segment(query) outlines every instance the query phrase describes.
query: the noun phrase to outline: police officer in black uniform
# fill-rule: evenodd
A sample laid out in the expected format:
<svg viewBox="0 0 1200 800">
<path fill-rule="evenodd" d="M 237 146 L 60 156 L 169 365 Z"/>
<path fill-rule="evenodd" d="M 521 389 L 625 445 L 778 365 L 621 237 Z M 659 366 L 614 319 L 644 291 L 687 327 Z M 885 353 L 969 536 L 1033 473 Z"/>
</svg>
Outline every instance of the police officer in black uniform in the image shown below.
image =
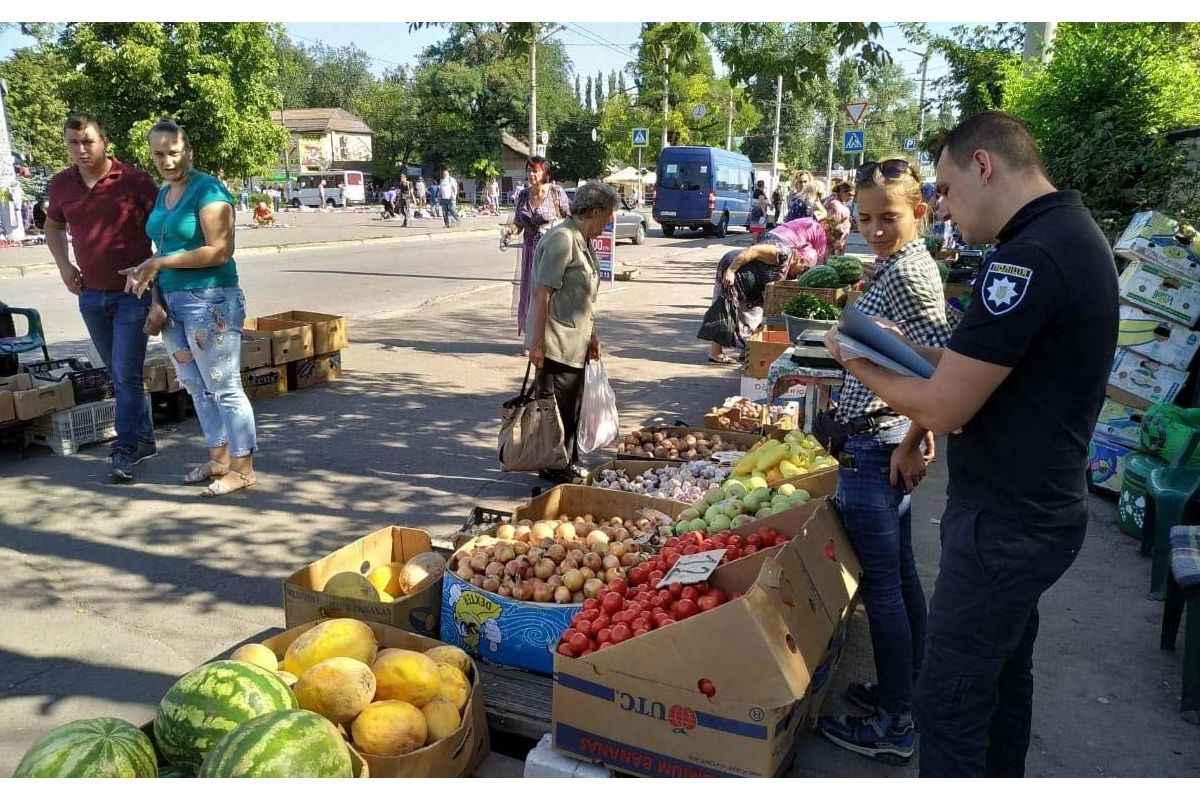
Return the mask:
<svg viewBox="0 0 1200 800">
<path fill-rule="evenodd" d="M 857 357 L 843 365 L 899 413 L 937 434 L 948 434 L 948 503 L 942 518 L 940 570 L 930 605 L 925 661 L 916 688 L 914 714 L 920 734 L 921 776 L 1023 777 L 1031 727 L 1033 645 L 1038 631 L 1038 599 L 1073 564 L 1086 532 L 1088 443 L 1103 400 L 1118 329 L 1118 278 L 1110 246 L 1075 191 L 1057 191 L 1050 182 L 1032 136 L 1020 118 L 989 110 L 966 119 L 947 135 L 936 164 L 942 215 L 953 220 L 967 244 L 998 244 L 980 271 L 970 306 L 945 349 L 915 348 L 938 366 L 930 380 L 902 377 Z M 832 331 L 825 341 L 836 358 L 843 360 Z"/>
</svg>

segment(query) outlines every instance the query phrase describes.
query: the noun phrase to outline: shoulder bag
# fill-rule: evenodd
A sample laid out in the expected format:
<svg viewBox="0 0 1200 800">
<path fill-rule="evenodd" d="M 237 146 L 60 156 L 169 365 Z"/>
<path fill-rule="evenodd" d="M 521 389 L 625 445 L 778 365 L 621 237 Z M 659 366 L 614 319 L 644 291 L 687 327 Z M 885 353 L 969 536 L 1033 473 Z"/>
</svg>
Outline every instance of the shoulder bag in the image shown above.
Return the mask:
<svg viewBox="0 0 1200 800">
<path fill-rule="evenodd" d="M 503 403 L 498 444 L 498 456 L 504 472 L 525 471 L 536 471 L 544 469 L 565 469 L 570 462 L 564 443 L 565 431 L 555 398 L 536 398 L 537 379 L 530 385 L 531 362 L 527 367 L 520 394 Z"/>
</svg>

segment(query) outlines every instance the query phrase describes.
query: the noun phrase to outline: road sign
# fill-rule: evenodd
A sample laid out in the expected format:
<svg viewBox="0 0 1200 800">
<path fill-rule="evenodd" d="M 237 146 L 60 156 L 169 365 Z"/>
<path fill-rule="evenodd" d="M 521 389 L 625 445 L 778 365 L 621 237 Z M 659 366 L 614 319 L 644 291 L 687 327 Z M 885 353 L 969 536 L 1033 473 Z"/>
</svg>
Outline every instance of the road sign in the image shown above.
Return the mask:
<svg viewBox="0 0 1200 800">
<path fill-rule="evenodd" d="M 694 108 L 692 114 L 693 119 L 699 121 L 707 114 L 707 107 L 701 103 Z"/>
<path fill-rule="evenodd" d="M 540 157 L 544 158 L 546 157 L 547 147 L 545 144 L 537 144 L 536 147 L 536 155 Z"/>
<path fill-rule="evenodd" d="M 864 116 L 868 105 L 867 101 L 860 100 L 847 103 L 843 106 L 853 125 L 858 125 Z"/>
<path fill-rule="evenodd" d="M 615 229 L 615 214 L 606 224 L 604 229 L 598 237 L 592 239 L 590 243 L 597 259 L 599 269 L 600 279 L 611 283 L 614 279 Z"/>
<path fill-rule="evenodd" d="M 915 138 L 904 138 L 902 149 L 905 151 L 917 151 L 917 142 Z"/>
<path fill-rule="evenodd" d="M 863 130 L 859 129 L 857 130 L 848 130 L 844 132 L 843 149 L 843 153 L 860 153 L 864 151 L 865 134 Z"/>
<path fill-rule="evenodd" d="M 649 140 L 649 133 L 648 128 L 636 128 L 632 130 L 632 141 L 634 147 L 647 147 Z"/>
<path fill-rule="evenodd" d="M 921 165 L 932 165 L 932 158 L 930 152 L 922 151 L 919 156 L 919 160 Z"/>
</svg>

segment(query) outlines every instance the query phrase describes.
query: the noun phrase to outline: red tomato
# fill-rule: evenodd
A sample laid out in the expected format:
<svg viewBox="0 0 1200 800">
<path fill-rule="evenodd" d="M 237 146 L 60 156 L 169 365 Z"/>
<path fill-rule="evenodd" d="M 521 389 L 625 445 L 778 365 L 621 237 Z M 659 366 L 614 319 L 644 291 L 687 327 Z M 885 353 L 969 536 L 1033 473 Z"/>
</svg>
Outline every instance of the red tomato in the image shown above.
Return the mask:
<svg viewBox="0 0 1200 800">
<path fill-rule="evenodd" d="M 643 605 L 640 603 L 635 601 L 631 603 L 627 603 L 624 610 L 631 613 L 635 616 L 639 615 L 643 610 Z"/>
<path fill-rule="evenodd" d="M 634 638 L 648 634 L 651 630 L 648 628 L 635 628 L 632 634 Z"/>
<path fill-rule="evenodd" d="M 639 565 L 632 568 L 628 574 L 628 578 L 631 585 L 640 585 L 646 582 L 649 572 L 644 565 Z"/>
<path fill-rule="evenodd" d="M 613 642 L 609 641 L 604 642 L 600 643 L 597 649 L 598 651 L 606 649 L 609 647 L 613 646 Z"/>
<path fill-rule="evenodd" d="M 666 587 L 672 598 L 678 598 L 681 594 L 684 588 L 682 584 L 678 582 L 673 582 Z"/>
<path fill-rule="evenodd" d="M 694 585 L 700 593 L 708 592 L 709 586 L 707 581 L 704 581 Z"/>
<path fill-rule="evenodd" d="M 670 602 L 673 598 L 673 596 L 667 587 L 662 589 L 658 590 L 657 595 L 660 598 L 665 602 Z"/>
<path fill-rule="evenodd" d="M 682 589 L 680 596 L 680 599 L 685 599 L 694 603 L 701 594 L 698 590 L 696 586 L 687 586 Z"/>
<path fill-rule="evenodd" d="M 638 615 L 639 618 L 650 622 L 653 618 L 653 613 L 649 610 L 644 610 Z"/>
<path fill-rule="evenodd" d="M 594 598 L 588 598 L 583 602 L 582 606 L 584 610 L 589 610 L 598 608 L 599 604 L 598 600 Z"/>
<path fill-rule="evenodd" d="M 611 629 L 607 628 L 602 628 L 594 632 L 596 641 L 601 645 L 610 641 L 611 637 Z"/>
<path fill-rule="evenodd" d="M 660 612 L 655 615 L 653 621 L 654 627 L 657 628 L 662 627 L 665 621 L 667 621 L 671 619 L 669 615 L 665 613 Z"/>
<path fill-rule="evenodd" d="M 736 591 L 731 593 L 730 598 L 731 602 L 740 598 L 745 595 L 741 592 Z"/>
<path fill-rule="evenodd" d="M 665 575 L 664 571 L 660 569 L 656 569 L 649 574 L 649 581 L 651 586 L 656 587 Z"/>
<path fill-rule="evenodd" d="M 655 609 L 662 609 L 667 602 L 664 598 L 656 595 L 652 599 L 649 604 Z"/>
<path fill-rule="evenodd" d="M 719 605 L 726 602 L 726 595 L 720 588 L 714 587 L 705 592 L 705 596 L 713 597 Z"/>
<path fill-rule="evenodd" d="M 711 610 L 719 605 L 716 599 L 707 594 L 700 597 L 696 602 L 697 605 L 700 612 Z"/>
<path fill-rule="evenodd" d="M 699 552 L 707 552 L 717 548 L 712 540 L 705 540 L 699 547 Z"/>
<path fill-rule="evenodd" d="M 758 547 L 762 542 L 762 538 L 758 533 L 749 535 L 747 538 L 747 545 L 752 546 Z"/>
<path fill-rule="evenodd" d="M 692 543 L 698 546 L 703 543 L 705 539 L 704 535 L 698 531 L 691 532 Z"/>
<path fill-rule="evenodd" d="M 608 583 L 608 588 L 612 591 L 617 593 L 620 595 L 624 595 L 628 589 L 628 583 L 625 579 L 615 578 Z"/>
<path fill-rule="evenodd" d="M 631 629 L 627 624 L 619 623 L 612 627 L 610 641 L 613 643 L 620 643 L 629 639 L 631 635 Z"/>
<path fill-rule="evenodd" d="M 601 599 L 601 609 L 606 613 L 611 614 L 621 608 L 624 602 L 622 595 L 614 591 L 611 591 L 604 594 Z"/>
<path fill-rule="evenodd" d="M 597 608 L 581 611 L 576 617 L 578 619 L 582 619 L 592 622 L 600 615 L 601 611 Z"/>
<path fill-rule="evenodd" d="M 747 556 L 752 555 L 758 551 L 758 547 L 750 546 L 743 551 L 742 555 Z"/>
<path fill-rule="evenodd" d="M 678 546 L 679 541 L 678 537 L 671 537 L 666 540 L 665 547 L 673 548 Z"/>
<path fill-rule="evenodd" d="M 692 544 L 688 544 L 682 551 L 683 555 L 691 555 L 695 554 L 700 551 L 699 546 Z"/>
<path fill-rule="evenodd" d="M 668 568 L 673 567 L 676 562 L 678 561 L 681 556 L 677 553 L 672 553 L 670 556 L 666 556 L 666 560 Z"/>
<path fill-rule="evenodd" d="M 741 536 L 736 534 L 731 534 L 727 540 L 728 545 L 735 548 L 739 548 L 743 545 L 743 540 Z"/>
<path fill-rule="evenodd" d="M 678 550 L 673 546 L 667 546 L 662 549 L 659 554 L 661 558 L 668 558 L 672 555 L 678 555 Z"/>
<path fill-rule="evenodd" d="M 660 621 L 658 627 L 664 627 L 675 623 L 675 620 L 669 616 L 664 616 Z"/>
<path fill-rule="evenodd" d="M 682 620 L 694 616 L 699 610 L 695 601 L 687 598 L 683 598 L 679 600 L 675 610 L 675 619 Z"/>
<path fill-rule="evenodd" d="M 595 619 L 592 623 L 593 630 L 604 628 L 610 626 L 612 622 L 611 617 L 607 614 L 603 613 Z"/>
<path fill-rule="evenodd" d="M 564 643 L 558 646 L 557 651 L 560 654 L 564 656 L 573 658 L 578 656 L 578 652 L 568 644 Z"/>
<path fill-rule="evenodd" d="M 585 650 L 588 644 L 589 637 L 584 633 L 577 630 L 572 632 L 568 641 L 569 645 L 578 652 L 581 652 Z"/>
<path fill-rule="evenodd" d="M 572 627 L 585 635 L 590 635 L 592 631 L 592 622 L 588 620 L 577 617 L 574 621 Z"/>
<path fill-rule="evenodd" d="M 710 698 L 715 695 L 715 686 L 711 680 L 707 678 L 703 678 L 698 681 L 698 688 L 700 692 Z"/>
</svg>

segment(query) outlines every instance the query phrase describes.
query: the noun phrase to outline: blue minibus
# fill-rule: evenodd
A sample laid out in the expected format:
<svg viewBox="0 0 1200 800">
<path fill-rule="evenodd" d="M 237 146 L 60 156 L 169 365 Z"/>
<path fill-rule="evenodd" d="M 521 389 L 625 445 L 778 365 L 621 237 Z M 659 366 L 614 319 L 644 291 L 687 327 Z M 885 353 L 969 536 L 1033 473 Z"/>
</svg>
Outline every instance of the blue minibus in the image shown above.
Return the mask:
<svg viewBox="0 0 1200 800">
<path fill-rule="evenodd" d="M 747 226 L 753 185 L 753 171 L 749 158 L 743 154 L 707 146 L 675 146 L 665 148 L 661 151 L 657 167 L 656 192 L 652 212 L 654 220 L 659 223 L 665 236 L 672 237 L 677 228 L 700 229 L 724 238 L 730 226 Z"/>
</svg>

